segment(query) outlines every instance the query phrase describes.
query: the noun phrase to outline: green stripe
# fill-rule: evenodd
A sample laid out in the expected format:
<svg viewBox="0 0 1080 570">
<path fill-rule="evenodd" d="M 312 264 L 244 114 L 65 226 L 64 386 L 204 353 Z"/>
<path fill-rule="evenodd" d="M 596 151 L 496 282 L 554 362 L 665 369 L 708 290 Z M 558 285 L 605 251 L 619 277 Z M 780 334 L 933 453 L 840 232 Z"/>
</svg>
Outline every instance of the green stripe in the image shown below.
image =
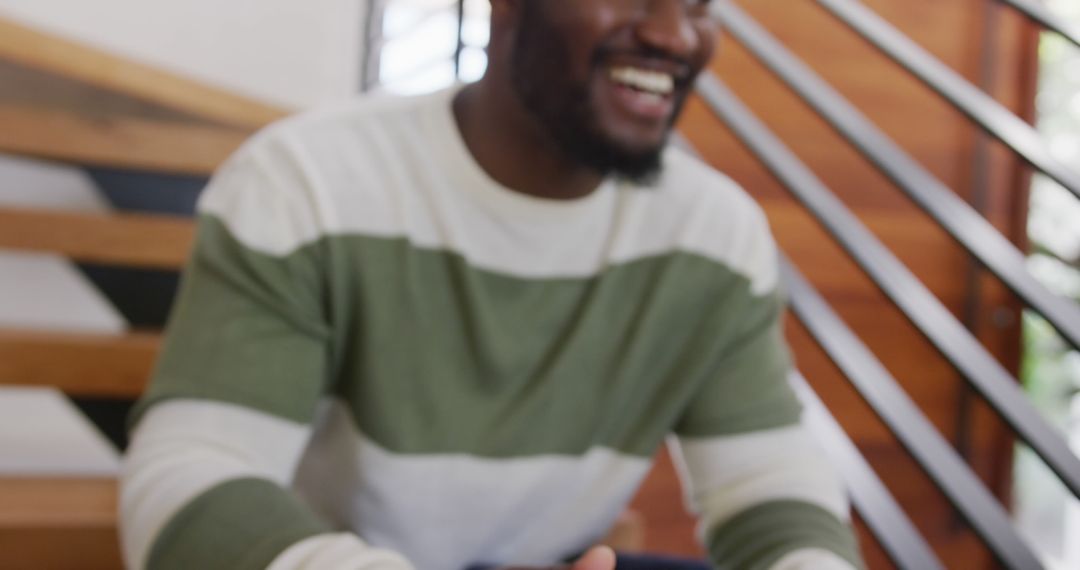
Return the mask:
<svg viewBox="0 0 1080 570">
<path fill-rule="evenodd" d="M 673 426 L 692 436 L 724 435 L 791 424 L 797 420 L 799 406 L 785 383 L 788 356 L 775 321 L 783 306 L 779 296 L 754 296 L 747 278 L 703 256 L 678 252 L 611 266 L 595 277 L 572 279 L 524 279 L 475 268 L 458 254 L 414 247 L 405 240 L 348 235 L 328 237 L 279 259 L 242 248 L 214 218 L 202 219 L 201 245 L 170 331 L 169 343 L 147 402 L 186 395 L 235 402 L 298 421 L 310 421 L 315 402 L 327 387 L 350 406 L 360 431 L 385 448 L 400 453 L 467 453 L 490 458 L 545 454 L 579 454 L 596 445 L 647 458 Z M 266 301 L 247 301 L 243 294 L 265 294 Z M 217 330 L 224 312 L 227 329 Z"/>
<path fill-rule="evenodd" d="M 267 480 L 249 478 L 225 482 L 198 496 L 173 517 L 156 539 L 148 559 L 147 568 L 151 570 L 215 570 L 263 570 L 284 550 L 303 539 L 330 531 L 328 526 L 316 518 L 295 496 Z"/>
<path fill-rule="evenodd" d="M 151 403 L 174 397 L 211 399 L 244 405 L 299 422 L 308 422 L 329 380 L 325 365 L 330 331 L 325 314 L 322 260 L 318 246 L 308 247 L 281 259 L 253 252 L 236 241 L 219 221 L 201 218 L 195 250 L 184 275 L 181 289 L 168 324 L 166 340 L 148 391 L 133 413 L 131 423 L 135 424 Z"/>
<path fill-rule="evenodd" d="M 713 561 L 720 569 L 743 570 L 766 570 L 787 554 L 799 549 L 816 548 L 833 552 L 857 568 L 863 568 L 856 540 L 850 527 L 821 507 L 800 501 L 787 500 L 768 502 L 744 511 L 710 532 L 708 541 L 709 551 Z"/>
</svg>

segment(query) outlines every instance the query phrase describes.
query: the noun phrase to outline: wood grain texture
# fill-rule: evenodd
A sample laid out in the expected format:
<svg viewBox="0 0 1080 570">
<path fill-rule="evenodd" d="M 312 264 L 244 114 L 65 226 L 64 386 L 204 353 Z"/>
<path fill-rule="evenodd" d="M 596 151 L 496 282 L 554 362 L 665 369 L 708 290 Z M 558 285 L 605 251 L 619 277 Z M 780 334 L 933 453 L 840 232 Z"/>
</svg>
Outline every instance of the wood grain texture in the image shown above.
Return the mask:
<svg viewBox="0 0 1080 570">
<path fill-rule="evenodd" d="M 175 216 L 136 214 L 87 214 L 25 209 L 0 208 L 0 248 L 57 253 L 77 261 L 109 265 L 174 270 L 178 270 L 184 265 L 194 239 L 195 228 L 192 219 Z"/>
<path fill-rule="evenodd" d="M 75 79 L 20 65 L 0 58 L 0 105 L 23 105 L 70 113 L 97 120 L 121 117 L 137 118 L 161 122 L 186 123 L 220 127 L 224 126 L 199 116 L 164 107 L 139 99 L 82 82 Z"/>
<path fill-rule="evenodd" d="M 0 18 L 0 58 L 26 66 L 69 78 L 168 108 L 247 130 L 256 129 L 283 116 L 286 112 L 278 107 L 211 87 L 201 83 L 82 44 L 40 31 L 4 18 Z"/>
<path fill-rule="evenodd" d="M 112 479 L 44 479 L 0 477 L 0 568 L 9 569 L 92 570 L 117 570 L 123 567 L 116 531 L 118 494 L 116 481 Z"/>
<path fill-rule="evenodd" d="M 250 131 L 228 127 L 191 123 L 167 122 L 124 116 L 94 117 L 40 106 L 21 104 L 0 104 L 0 152 L 15 154 L 82 165 L 194 175 L 208 175 L 251 135 Z"/>
<path fill-rule="evenodd" d="M 0 476 L 0 505 L 4 505 L 0 513 L 0 528 L 9 529 L 15 524 L 34 526 L 59 525 L 108 527 L 116 524 L 117 484 L 113 478 L 32 478 Z"/>
<path fill-rule="evenodd" d="M 649 552 L 701 558 L 705 556 L 704 550 L 696 539 L 694 531 L 695 520 L 687 511 L 680 484 L 671 456 L 666 449 L 661 449 L 654 458 L 654 465 L 647 478 L 631 503 L 631 508 L 644 514 L 645 532 L 645 550 Z"/>
<path fill-rule="evenodd" d="M 1019 306 L 1005 288 L 981 271 L 972 272 L 970 258 L 942 229 L 740 45 L 728 38 L 712 67 L 901 261 L 959 318 L 970 295 L 977 296 L 971 326 L 988 350 L 1010 369 L 1017 370 L 1019 359 Z M 691 100 L 679 127 L 707 161 L 742 184 L 764 206 L 780 245 L 877 356 L 948 441 L 960 444 L 959 412 L 969 390 L 963 380 L 801 206 L 699 101 Z M 743 7 L 956 194 L 970 201 L 977 192 L 974 162 L 982 133 L 949 104 L 811 1 L 792 2 L 739 2 Z M 992 568 L 991 556 L 801 326 L 789 319 L 789 337 L 802 370 L 949 568 Z M 983 44 L 998 56 L 989 82 L 991 95 L 1021 116 L 1030 118 L 1034 92 L 1036 42 L 1032 26 L 991 1 L 866 0 L 866 4 L 962 75 L 977 81 Z M 998 143 L 990 141 L 983 213 L 1008 237 L 1023 248 L 1027 193 L 1025 168 Z M 977 397 L 966 451 L 976 472 L 999 498 L 1007 499 L 1012 440 L 1008 431 Z M 871 568 L 891 568 L 870 537 L 862 535 Z M 999 26 L 992 37 L 983 37 L 983 19 L 987 10 L 999 11 Z M 673 477 L 654 474 L 643 493 L 666 492 L 656 479 L 670 485 Z M 686 519 L 666 532 L 680 538 L 692 533 L 692 524 Z M 690 551 L 684 542 L 674 539 L 659 548 Z"/>
<path fill-rule="evenodd" d="M 142 393 L 149 378 L 160 343 L 160 335 L 149 333 L 133 333 L 121 336 L 49 333 L 26 331 L 0 330 L 0 385 L 53 386 L 70 395 L 127 398 L 136 398 Z"/>
</svg>

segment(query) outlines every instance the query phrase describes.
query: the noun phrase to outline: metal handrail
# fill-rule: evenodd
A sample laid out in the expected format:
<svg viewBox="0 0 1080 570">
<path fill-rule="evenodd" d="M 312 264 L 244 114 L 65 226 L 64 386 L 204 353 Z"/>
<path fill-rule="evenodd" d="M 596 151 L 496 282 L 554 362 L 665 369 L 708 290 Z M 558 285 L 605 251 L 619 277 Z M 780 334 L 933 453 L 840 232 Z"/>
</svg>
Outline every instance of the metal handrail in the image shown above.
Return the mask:
<svg viewBox="0 0 1080 570">
<path fill-rule="evenodd" d="M 1035 129 L 932 55 L 858 0 L 814 0 L 865 39 L 949 101 L 956 108 L 1012 149 L 1020 157 L 1080 198 L 1080 175 L 1056 159 Z"/>
<path fill-rule="evenodd" d="M 854 444 L 801 374 L 797 372 L 791 375 L 790 382 L 804 407 L 803 421 L 822 443 L 825 452 L 843 478 L 850 493 L 852 504 L 894 564 L 902 570 L 944 570 L 944 566 L 914 526 Z"/>
<path fill-rule="evenodd" d="M 456 78 L 460 79 L 461 75 L 462 55 L 466 46 L 464 39 L 465 5 L 465 0 L 456 0 L 456 7 L 457 24 L 456 33 L 456 44 L 453 58 L 455 74 Z"/>
<path fill-rule="evenodd" d="M 1028 570 L 1043 567 L 1036 556 L 1012 526 L 1008 514 L 933 426 L 885 368 L 795 268 L 784 260 L 781 270 L 791 298 L 792 309 L 820 346 L 824 349 L 862 396 L 920 464 L 1003 565 L 1008 568 Z"/>
<path fill-rule="evenodd" d="M 1053 325 L 1067 342 L 1080 349 L 1080 306 L 1053 294 L 1027 272 L 1025 257 L 985 219 L 881 131 L 847 100 L 803 63 L 753 19 L 731 2 L 720 3 L 715 13 L 728 32 L 778 76 L 803 99 L 926 211 L 969 252 L 1000 279 L 1030 307 Z"/>
<path fill-rule="evenodd" d="M 1053 14 L 1041 3 L 1030 0 L 998 0 L 1011 6 L 1044 28 L 1061 36 L 1078 47 L 1080 47 L 1080 29 L 1069 25 Z"/>
<path fill-rule="evenodd" d="M 733 132 L 797 198 L 806 206 L 876 284 L 988 401 L 1001 416 L 1036 452 L 1059 477 L 1075 496 L 1080 497 L 1080 461 L 1072 452 L 1062 436 L 1047 424 L 1027 399 L 1017 380 L 994 359 L 978 341 L 929 290 L 774 134 L 714 75 L 707 74 L 698 79 L 698 92 L 707 104 Z"/>
</svg>

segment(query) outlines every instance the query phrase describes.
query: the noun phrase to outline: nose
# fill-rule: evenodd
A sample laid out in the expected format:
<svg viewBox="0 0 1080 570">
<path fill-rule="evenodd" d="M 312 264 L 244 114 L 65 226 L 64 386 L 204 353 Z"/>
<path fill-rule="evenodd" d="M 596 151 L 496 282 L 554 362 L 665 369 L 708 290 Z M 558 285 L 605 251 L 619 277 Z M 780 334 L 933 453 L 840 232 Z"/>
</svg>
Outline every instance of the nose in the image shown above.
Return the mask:
<svg viewBox="0 0 1080 570">
<path fill-rule="evenodd" d="M 639 40 L 652 47 L 674 56 L 688 57 L 698 50 L 701 42 L 687 8 L 693 0 L 650 0 L 648 4 L 648 9 L 636 29 Z"/>
</svg>

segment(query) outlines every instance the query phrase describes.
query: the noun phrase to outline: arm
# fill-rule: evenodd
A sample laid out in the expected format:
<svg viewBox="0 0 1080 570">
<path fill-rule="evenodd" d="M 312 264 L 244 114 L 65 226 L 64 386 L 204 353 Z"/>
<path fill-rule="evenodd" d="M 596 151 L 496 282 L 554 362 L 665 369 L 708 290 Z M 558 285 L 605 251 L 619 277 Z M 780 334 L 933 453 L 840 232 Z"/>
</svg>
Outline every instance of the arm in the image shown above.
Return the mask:
<svg viewBox="0 0 1080 570">
<path fill-rule="evenodd" d="M 759 231 L 748 231 L 747 249 L 757 263 L 744 263 L 742 276 L 715 296 L 712 320 L 704 334 L 710 334 L 709 374 L 676 427 L 675 453 L 691 510 L 700 516 L 699 534 L 717 567 L 753 570 L 850 570 L 862 565 L 849 521 L 848 506 L 843 488 L 814 441 L 800 423 L 801 408 L 786 378 L 792 366 L 783 334 L 784 299 L 778 289 L 775 248 L 762 218 Z"/>
<path fill-rule="evenodd" d="M 816 444 L 801 425 L 794 425 L 744 434 L 702 438 L 681 438 L 676 446 L 691 508 L 699 515 L 700 533 L 713 561 L 723 567 L 781 570 L 852 570 L 860 565 L 856 542 L 849 526 L 847 500 L 840 484 Z"/>
<path fill-rule="evenodd" d="M 308 177 L 283 142 L 263 135 L 243 148 L 216 176 L 200 202 L 198 236 L 150 388 L 133 413 L 133 441 L 125 460 L 121 489 L 121 539 L 127 566 L 134 568 L 334 568 L 397 570 L 411 568 L 400 556 L 366 546 L 358 537 L 335 532 L 287 489 L 310 434 L 317 403 L 330 387 L 330 325 L 323 298 L 325 264 L 319 242 L 317 210 L 305 196 Z"/>
<path fill-rule="evenodd" d="M 130 568 L 271 568 L 275 570 L 339 568 L 374 570 L 400 570 L 412 567 L 396 554 L 366 546 L 357 536 L 334 532 L 286 489 L 311 428 L 307 426 L 235 405 L 195 399 L 167 401 L 151 408 L 140 422 L 124 466 L 121 500 L 122 533 L 125 557 Z"/>
</svg>

